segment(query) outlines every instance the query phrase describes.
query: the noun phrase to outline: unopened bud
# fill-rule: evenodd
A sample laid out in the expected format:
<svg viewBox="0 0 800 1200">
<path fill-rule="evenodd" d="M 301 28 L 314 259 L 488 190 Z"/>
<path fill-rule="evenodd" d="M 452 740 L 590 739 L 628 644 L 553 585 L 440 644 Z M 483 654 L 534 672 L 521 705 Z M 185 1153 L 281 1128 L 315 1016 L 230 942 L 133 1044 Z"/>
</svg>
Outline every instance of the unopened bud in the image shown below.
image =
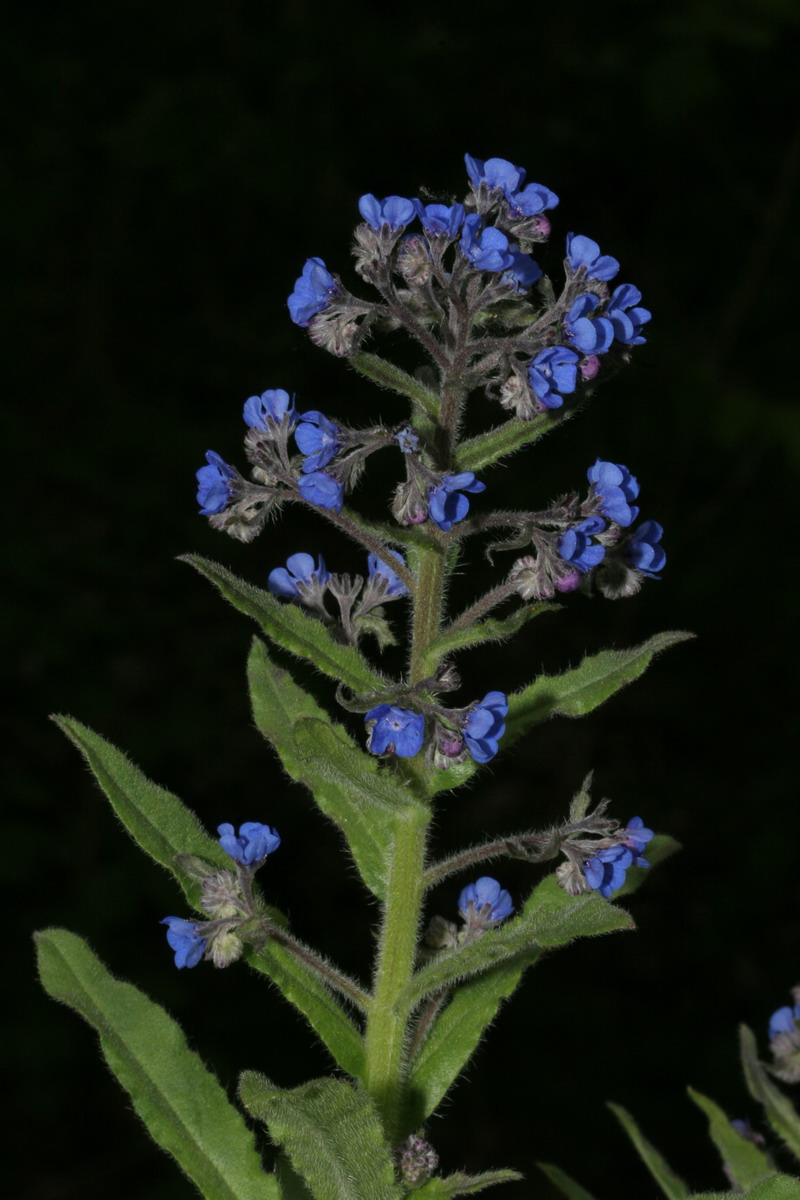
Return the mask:
<svg viewBox="0 0 800 1200">
<path fill-rule="evenodd" d="M 595 573 L 595 582 L 598 589 L 605 598 L 611 599 L 628 598 L 636 594 L 641 589 L 641 577 L 637 571 L 628 565 L 621 558 L 607 556 Z"/>
<path fill-rule="evenodd" d="M 596 377 L 600 369 L 601 364 L 600 359 L 597 355 L 587 355 L 580 362 L 579 367 L 581 379 L 586 382 L 590 381 Z"/>
<path fill-rule="evenodd" d="M 222 930 L 210 939 L 209 944 L 210 956 L 215 967 L 222 968 L 229 966 L 240 958 L 243 948 L 240 938 L 230 928 Z"/>
<path fill-rule="evenodd" d="M 410 481 L 397 486 L 391 510 L 394 517 L 402 525 L 416 525 L 425 522 L 428 518 L 428 510 L 426 498 L 421 495 L 417 486 L 414 482 Z"/>
<path fill-rule="evenodd" d="M 359 332 L 359 323 L 354 317 L 352 310 L 344 309 L 333 305 L 313 318 L 308 327 L 309 336 L 314 344 L 338 357 L 346 357 L 352 352 L 355 340 Z"/>
<path fill-rule="evenodd" d="M 429 1179 L 438 1166 L 438 1156 L 432 1146 L 417 1135 L 410 1135 L 400 1149 L 399 1160 L 400 1170 L 403 1183 L 407 1188 L 417 1189 Z"/>
<path fill-rule="evenodd" d="M 403 239 L 398 250 L 396 264 L 398 272 L 410 286 L 419 287 L 429 282 L 432 274 L 432 266 L 427 242 L 423 237 L 417 234 L 412 234 Z"/>
</svg>

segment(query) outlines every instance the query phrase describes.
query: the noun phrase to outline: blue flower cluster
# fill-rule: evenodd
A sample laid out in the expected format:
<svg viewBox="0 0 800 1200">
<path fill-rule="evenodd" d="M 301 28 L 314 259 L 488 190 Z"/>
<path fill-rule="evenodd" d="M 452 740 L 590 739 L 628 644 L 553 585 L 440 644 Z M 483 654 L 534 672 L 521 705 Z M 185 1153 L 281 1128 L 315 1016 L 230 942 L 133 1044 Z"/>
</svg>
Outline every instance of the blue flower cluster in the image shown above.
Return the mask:
<svg viewBox="0 0 800 1200">
<path fill-rule="evenodd" d="M 488 189 L 502 192 L 513 216 L 534 216 L 557 206 L 559 202 L 558 197 L 545 186 L 535 183 L 530 183 L 523 187 L 526 171 L 501 158 L 493 158 L 483 161 L 466 154 L 465 159 L 468 176 L 475 190 L 479 190 L 483 183 Z"/>
<path fill-rule="evenodd" d="M 412 757 L 419 753 L 425 741 L 425 718 L 423 714 L 384 703 L 370 709 L 365 716 L 368 732 L 368 749 L 375 755 L 394 754 L 400 757 Z M 505 731 L 504 721 L 508 711 L 507 695 L 494 690 L 466 711 L 461 720 L 464 742 L 475 763 L 486 763 L 497 754 L 500 740 Z M 454 751 L 461 745 L 457 735 L 451 738 Z"/>
<path fill-rule="evenodd" d="M 458 904 L 459 911 L 466 921 L 473 914 L 480 917 L 483 925 L 496 925 L 509 917 L 515 911 L 509 892 L 501 888 L 499 882 L 490 877 L 481 877 L 474 883 L 467 885 L 460 893 Z"/>
<path fill-rule="evenodd" d="M 615 891 L 623 886 L 627 870 L 632 866 L 649 867 L 649 863 L 643 856 L 644 847 L 654 836 L 653 831 L 645 827 L 641 818 L 633 817 L 622 834 L 620 842 L 603 850 L 585 862 L 583 866 L 583 874 L 590 888 L 597 891 L 606 899 Z"/>
</svg>

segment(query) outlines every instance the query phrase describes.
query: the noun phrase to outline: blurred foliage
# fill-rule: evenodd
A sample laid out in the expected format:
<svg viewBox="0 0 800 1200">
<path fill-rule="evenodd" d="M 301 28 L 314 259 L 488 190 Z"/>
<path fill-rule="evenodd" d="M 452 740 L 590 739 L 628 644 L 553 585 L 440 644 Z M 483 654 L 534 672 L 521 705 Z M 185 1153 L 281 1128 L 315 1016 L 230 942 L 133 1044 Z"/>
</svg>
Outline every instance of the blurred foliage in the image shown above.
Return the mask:
<svg viewBox="0 0 800 1200">
<path fill-rule="evenodd" d="M 530 4 L 473 20 L 446 8 L 392 9 L 293 1 L 174 4 L 78 2 L 67 6 L 13 6 L 1 51 L 4 110 L 2 217 L 10 530 L 6 545 L 10 736 L 6 865 L 22 936 L 18 1007 L 8 1053 L 39 1148 L 12 1192 L 23 1200 L 189 1197 L 191 1191 L 147 1141 L 97 1060 L 89 1034 L 34 987 L 27 931 L 56 922 L 84 933 L 117 973 L 134 979 L 175 1014 L 226 1083 L 246 1066 L 289 1086 L 328 1066 L 296 1017 L 245 971 L 176 975 L 156 920 L 176 904 L 174 890 L 119 834 L 74 753 L 43 718 L 49 710 L 70 711 L 125 747 L 153 778 L 175 789 L 208 822 L 268 819 L 285 839 L 270 873 L 277 901 L 299 928 L 353 970 L 368 948 L 373 917 L 341 865 L 336 834 L 319 823 L 296 786 L 283 783 L 248 715 L 243 675 L 250 628 L 172 557 L 187 550 L 210 554 L 258 583 L 294 549 L 325 549 L 330 567 L 356 568 L 356 551 L 294 514 L 248 549 L 214 534 L 194 513 L 193 474 L 208 446 L 240 463 L 240 405 L 250 393 L 278 386 L 297 391 L 300 404 L 363 420 L 377 393 L 290 325 L 284 300 L 308 254 L 344 271 L 360 193 L 461 195 L 464 153 L 508 156 L 562 196 L 544 268 L 558 272 L 562 235 L 585 231 L 619 259 L 654 313 L 650 342 L 575 422 L 486 481 L 516 504 L 537 504 L 576 484 L 597 455 L 629 464 L 643 481 L 643 515 L 662 521 L 670 561 L 664 579 L 627 604 L 570 598 L 568 611 L 536 622 L 498 668 L 495 650 L 465 661 L 465 697 L 564 666 L 605 645 L 628 646 L 665 627 L 689 627 L 701 634 L 585 723 L 554 722 L 496 765 L 478 788 L 444 804 L 441 847 L 556 817 L 589 767 L 623 819 L 636 811 L 687 847 L 634 902 L 640 934 L 578 947 L 545 967 L 507 1011 L 443 1120 L 429 1129 L 447 1170 L 509 1162 L 533 1177 L 538 1158 L 572 1166 L 580 1127 L 580 1176 L 594 1194 L 640 1200 L 648 1182 L 601 1104 L 608 1097 L 635 1109 L 678 1170 L 698 1188 L 721 1186 L 714 1157 L 696 1158 L 698 1119 L 681 1103 L 687 1081 L 748 1112 L 733 1040 L 739 1019 L 760 1028 L 797 978 L 796 812 L 791 754 L 796 690 L 789 655 L 799 597 L 788 527 L 800 464 L 800 413 L 787 337 L 800 250 L 796 209 L 800 130 L 795 80 L 800 14 L 793 0 L 678 0 L 671 5 Z M 495 576 L 476 550 L 464 580 L 465 597 Z M 265 1041 L 240 1043 L 238 1009 L 264 1021 Z M 530 1111 L 527 1078 L 548 1080 L 548 1105 Z M 505 885 L 522 890 L 530 872 L 515 865 Z M 442 912 L 454 903 L 458 881 L 437 895 Z"/>
</svg>

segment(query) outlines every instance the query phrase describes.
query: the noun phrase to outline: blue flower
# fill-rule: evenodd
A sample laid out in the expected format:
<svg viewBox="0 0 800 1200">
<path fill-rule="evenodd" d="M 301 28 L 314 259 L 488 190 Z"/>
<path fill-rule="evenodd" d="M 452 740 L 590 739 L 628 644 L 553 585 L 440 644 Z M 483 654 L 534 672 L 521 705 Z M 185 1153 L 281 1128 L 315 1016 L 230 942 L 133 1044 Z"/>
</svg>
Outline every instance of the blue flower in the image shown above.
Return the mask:
<svg viewBox="0 0 800 1200">
<path fill-rule="evenodd" d="M 633 865 L 640 866 L 650 865 L 641 857 L 645 846 L 654 836 L 654 831 L 644 826 L 643 820 L 638 816 L 630 819 L 625 829 L 621 831 L 624 836 L 621 844 L 631 850 L 635 857 Z"/>
<path fill-rule="evenodd" d="M 509 248 L 508 238 L 498 229 L 492 226 L 481 230 L 481 217 L 474 213 L 467 216 L 464 221 L 460 246 L 463 254 L 477 269 L 496 272 L 506 270 L 514 266 L 514 254 Z"/>
<path fill-rule="evenodd" d="M 443 235 L 452 238 L 456 236 L 462 225 L 465 217 L 465 210 L 463 205 L 459 203 L 448 206 L 441 204 L 435 204 L 423 205 L 420 200 L 414 200 L 415 206 L 424 230 L 431 235 Z"/>
<path fill-rule="evenodd" d="M 397 443 L 402 453 L 407 454 L 413 453 L 417 450 L 419 443 L 419 437 L 411 426 L 407 426 L 394 435 L 394 439 Z"/>
<path fill-rule="evenodd" d="M 305 475 L 301 475 L 298 481 L 298 487 L 302 499 L 318 507 L 340 513 L 343 503 L 344 488 L 342 483 L 323 471 L 318 471 Z"/>
<path fill-rule="evenodd" d="M 383 703 L 366 712 L 365 719 L 369 731 L 367 746 L 371 753 L 378 755 L 393 753 L 400 757 L 414 757 L 421 749 L 424 741 L 425 721 L 424 715 Z"/>
<path fill-rule="evenodd" d="M 339 288 L 333 277 L 328 271 L 323 260 L 317 257 L 308 258 L 301 275 L 295 283 L 294 289 L 287 301 L 292 321 L 302 327 L 308 327 L 313 316 L 327 308 L 333 297 L 339 294 Z"/>
<path fill-rule="evenodd" d="M 583 235 L 577 235 L 570 233 L 567 237 L 567 257 L 570 265 L 574 271 L 584 266 L 588 278 L 604 281 L 612 279 L 619 271 L 619 262 L 611 256 L 601 255 L 599 245 L 591 239 Z"/>
<path fill-rule="evenodd" d="M 295 440 L 299 449 L 306 457 L 302 466 L 302 470 L 306 475 L 320 470 L 334 458 L 340 446 L 337 427 L 319 411 L 310 411 L 300 415 L 298 426 L 295 431 Z"/>
<path fill-rule="evenodd" d="M 237 862 L 245 866 L 256 866 L 279 847 L 281 840 L 277 832 L 267 825 L 256 822 L 246 822 L 240 826 L 238 837 L 234 832 L 234 826 L 228 823 L 220 824 L 217 828 L 219 844 L 226 853 Z"/>
<path fill-rule="evenodd" d="M 511 267 L 503 273 L 502 282 L 514 282 L 517 292 L 524 292 L 542 277 L 542 270 L 531 256 L 515 249 L 512 253 L 513 261 Z"/>
<path fill-rule="evenodd" d="M 298 582 L 307 586 L 314 584 L 324 585 L 330 577 L 325 566 L 324 560 L 320 554 L 316 567 L 312 555 L 304 553 L 296 553 L 287 559 L 286 567 L 273 569 L 268 578 L 267 588 L 273 595 L 293 600 L 302 598 L 297 586 Z"/>
<path fill-rule="evenodd" d="M 663 534 L 663 528 L 657 521 L 649 520 L 641 524 L 630 536 L 624 551 L 626 560 L 642 574 L 653 579 L 664 566 L 666 561 L 665 550 L 658 544 Z"/>
<path fill-rule="evenodd" d="M 284 389 L 270 389 L 261 394 L 252 396 L 245 402 L 243 414 L 245 421 L 249 427 L 264 430 L 268 429 L 267 418 L 280 423 L 285 416 L 291 421 L 295 420 L 296 412 L 292 398 Z"/>
<path fill-rule="evenodd" d="M 586 881 L 591 889 L 596 890 L 606 899 L 624 884 L 627 869 L 634 863 L 634 854 L 623 845 L 617 845 L 602 851 L 584 863 L 583 870 Z"/>
<path fill-rule="evenodd" d="M 773 1012 L 769 1020 L 769 1036 L 771 1040 L 782 1033 L 794 1034 L 796 1030 L 795 1022 L 800 1019 L 800 1004 L 793 1007 L 785 1006 Z"/>
<path fill-rule="evenodd" d="M 469 915 L 470 904 L 474 912 L 482 914 L 484 923 L 499 923 L 511 915 L 515 911 L 510 895 L 497 881 L 490 877 L 481 877 L 475 883 L 467 885 L 460 894 L 458 905 L 459 911 L 466 920 Z"/>
<path fill-rule="evenodd" d="M 402 229 L 411 222 L 416 214 L 415 203 L 411 200 L 396 196 L 391 196 L 379 202 L 373 194 L 366 194 L 359 199 L 358 206 L 361 216 L 374 230 L 379 231 L 385 224 L 394 230 Z"/>
<path fill-rule="evenodd" d="M 198 483 L 197 500 L 202 515 L 212 515 L 220 512 L 227 506 L 233 495 L 233 486 L 236 476 L 235 470 L 213 451 L 207 451 L 206 458 L 208 465 L 199 469 L 195 474 Z"/>
<path fill-rule="evenodd" d="M 570 393 L 575 390 L 577 379 L 577 364 L 580 357 L 573 351 L 561 345 L 542 350 L 530 364 L 528 368 L 528 377 L 531 387 L 540 403 L 547 408 L 560 408 L 563 403 L 563 393 Z"/>
<path fill-rule="evenodd" d="M 408 595 L 408 589 L 398 575 L 394 572 L 390 566 L 373 554 L 369 554 L 368 561 L 369 578 L 378 577 L 387 580 L 387 586 L 384 594 L 388 598 Z M 390 549 L 389 554 L 405 566 L 404 558 L 397 552 Z"/>
<path fill-rule="evenodd" d="M 508 703 L 506 695 L 498 690 L 487 694 L 471 711 L 464 725 L 464 737 L 470 754 L 477 763 L 485 763 L 494 757 L 498 751 L 498 743 L 505 731 L 504 719 L 508 711 Z"/>
<path fill-rule="evenodd" d="M 627 467 L 621 464 L 615 464 L 597 459 L 595 464 L 587 470 L 587 476 L 596 494 L 601 498 L 600 511 L 610 520 L 623 527 L 630 526 L 639 514 L 639 508 L 629 503 L 638 496 L 639 490 L 638 480 L 632 475 Z"/>
<path fill-rule="evenodd" d="M 508 161 L 501 158 L 493 158 L 484 161 L 465 154 L 465 162 L 468 176 L 476 191 L 482 183 L 486 183 L 489 188 L 501 188 L 506 194 L 515 192 L 522 186 L 526 173 L 524 169 L 515 166 Z"/>
<path fill-rule="evenodd" d="M 205 952 L 206 944 L 195 923 L 182 918 L 172 916 L 163 919 L 160 923 L 168 926 L 167 939 L 170 946 L 175 952 L 175 964 L 178 969 L 191 968 L 197 965 Z"/>
<path fill-rule="evenodd" d="M 605 555 L 605 548 L 592 540 L 593 535 L 603 532 L 607 524 L 601 517 L 593 516 L 566 530 L 559 539 L 557 545 L 559 556 L 582 573 L 585 573 L 600 563 Z"/>
<path fill-rule="evenodd" d="M 595 310 L 600 303 L 600 299 L 592 293 L 585 293 L 574 301 L 566 318 L 565 324 L 570 342 L 585 354 L 602 354 L 608 350 L 614 340 L 614 327 L 611 321 L 603 316 L 590 319 L 589 314 Z"/>
<path fill-rule="evenodd" d="M 506 192 L 511 218 L 528 217 L 535 216 L 558 205 L 560 199 L 550 189 L 537 183 L 529 183 L 520 191 Z"/>
<path fill-rule="evenodd" d="M 641 326 L 651 320 L 651 311 L 638 306 L 642 298 L 640 292 L 634 285 L 621 284 L 612 293 L 607 306 L 606 315 L 612 323 L 616 337 L 619 341 L 629 345 L 638 345 L 646 342 L 646 338 L 640 334 Z"/>
<path fill-rule="evenodd" d="M 431 489 L 428 496 L 428 509 L 429 515 L 436 525 L 444 531 L 449 531 L 453 525 L 463 520 L 469 510 L 470 504 L 463 492 L 479 493 L 485 490 L 486 485 L 475 478 L 473 472 L 462 472 L 455 475 L 446 476 L 438 486 Z"/>
</svg>

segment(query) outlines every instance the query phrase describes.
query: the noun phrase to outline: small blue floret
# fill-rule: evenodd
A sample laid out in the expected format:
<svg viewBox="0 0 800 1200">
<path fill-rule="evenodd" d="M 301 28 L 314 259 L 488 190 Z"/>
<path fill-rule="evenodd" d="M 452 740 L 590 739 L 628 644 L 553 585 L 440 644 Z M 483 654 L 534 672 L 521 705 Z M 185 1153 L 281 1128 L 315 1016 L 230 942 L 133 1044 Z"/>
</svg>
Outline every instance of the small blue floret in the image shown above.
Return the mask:
<svg viewBox="0 0 800 1200">
<path fill-rule="evenodd" d="M 468 750 L 473 760 L 479 763 L 486 763 L 497 754 L 499 740 L 505 732 L 504 720 L 508 712 L 508 703 L 507 696 L 498 690 L 485 695 L 483 699 L 475 705 L 466 720 L 463 731 Z"/>
<path fill-rule="evenodd" d="M 263 430 L 267 430 L 267 418 L 279 424 L 285 416 L 291 421 L 295 419 L 296 413 L 292 397 L 283 389 L 270 389 L 259 395 L 251 396 L 245 403 L 243 412 L 244 420 L 249 427 Z"/>
<path fill-rule="evenodd" d="M 542 350 L 528 366 L 528 379 L 531 387 L 540 404 L 547 408 L 560 408 L 563 403 L 563 394 L 574 392 L 577 381 L 577 364 L 579 360 L 578 354 L 564 346 L 555 346 Z"/>
<path fill-rule="evenodd" d="M 377 755 L 393 753 L 400 757 L 414 757 L 421 749 L 424 741 L 425 719 L 422 714 L 396 707 L 383 703 L 366 712 L 365 719 L 369 730 L 367 747 L 370 752 Z"/>
<path fill-rule="evenodd" d="M 202 515 L 212 515 L 220 512 L 227 506 L 233 495 L 233 486 L 236 476 L 235 470 L 215 452 L 207 451 L 206 458 L 208 465 L 199 469 L 195 474 L 198 483 L 197 500 Z"/>
<path fill-rule="evenodd" d="M 618 273 L 620 264 L 617 260 L 610 256 L 601 254 L 599 246 L 595 241 L 583 235 L 577 235 L 571 232 L 567 237 L 567 257 L 570 265 L 574 271 L 582 267 L 586 270 L 587 278 L 602 281 L 607 281 L 611 279 Z"/>
<path fill-rule="evenodd" d="M 315 410 L 301 414 L 295 433 L 295 440 L 300 451 L 306 456 L 302 465 L 302 471 L 307 474 L 321 470 L 335 457 L 340 445 L 336 425 L 320 412 Z"/>
<path fill-rule="evenodd" d="M 326 569 L 323 557 L 319 556 L 316 565 L 313 556 L 301 552 L 290 556 L 287 560 L 286 567 L 275 568 L 269 573 L 267 588 L 274 595 L 293 600 L 301 598 L 301 594 L 297 587 L 298 583 L 308 586 L 313 584 L 324 585 L 330 577 L 329 573 Z"/>
<path fill-rule="evenodd" d="M 401 579 L 391 567 L 380 559 L 374 554 L 369 554 L 368 561 L 369 579 L 377 576 L 386 580 L 387 584 L 385 595 L 388 598 L 408 595 L 408 589 Z M 400 553 L 391 549 L 388 553 L 405 567 L 405 561 Z"/>
<path fill-rule="evenodd" d="M 613 291 L 608 303 L 606 315 L 613 325 L 615 336 L 620 342 L 630 345 L 638 345 L 646 342 L 646 338 L 641 335 L 641 327 L 652 319 L 650 311 L 640 306 L 641 293 L 634 285 L 622 284 Z"/>
<path fill-rule="evenodd" d="M 327 308 L 333 298 L 339 294 L 339 288 L 322 259 L 317 257 L 308 258 L 301 275 L 297 280 L 293 291 L 287 301 L 292 321 L 302 327 L 308 327 L 313 316 Z"/>
<path fill-rule="evenodd" d="M 558 541 L 557 546 L 559 556 L 581 573 L 586 573 L 601 562 L 605 555 L 605 548 L 593 541 L 593 537 L 605 531 L 606 523 L 602 518 L 595 516 L 588 518 L 565 531 Z"/>
<path fill-rule="evenodd" d="M 205 940 L 198 931 L 197 925 L 193 922 L 182 918 L 172 916 L 163 919 L 160 923 L 168 926 L 167 935 L 168 943 L 175 953 L 174 963 L 178 969 L 191 968 L 197 965 L 203 956 L 206 948 Z"/>
<path fill-rule="evenodd" d="M 666 563 L 666 554 L 660 543 L 663 532 L 662 526 L 653 519 L 644 522 L 633 531 L 625 548 L 624 554 L 627 561 L 642 574 L 655 579 Z"/>
<path fill-rule="evenodd" d="M 415 203 L 411 200 L 396 196 L 391 196 L 381 201 L 371 194 L 366 194 L 359 199 L 358 206 L 361 216 L 375 231 L 379 231 L 385 224 L 392 230 L 400 230 L 409 224 L 414 218 L 416 211 Z"/>
<path fill-rule="evenodd" d="M 470 904 L 476 913 L 481 913 L 486 924 L 497 924 L 513 914 L 514 908 L 509 892 L 501 888 L 499 882 L 490 877 L 481 877 L 475 883 L 467 885 L 460 894 L 458 905 L 459 911 L 465 919 L 468 917 Z"/>
<path fill-rule="evenodd" d="M 626 466 L 597 459 L 594 465 L 588 469 L 587 476 L 596 494 L 601 498 L 600 511 L 610 520 L 623 527 L 630 526 L 639 514 L 639 508 L 630 504 L 639 494 L 638 480 L 634 477 Z"/>
<path fill-rule="evenodd" d="M 246 822 L 240 826 L 238 836 L 235 834 L 233 825 L 226 823 L 220 824 L 217 828 L 219 844 L 226 853 L 237 862 L 245 866 L 254 866 L 260 864 L 271 853 L 279 847 L 281 840 L 277 832 L 267 825 L 256 822 Z"/>
<path fill-rule="evenodd" d="M 323 471 L 317 471 L 310 474 L 301 475 L 298 481 L 298 488 L 302 499 L 318 507 L 340 513 L 343 503 L 344 488 L 342 483 Z"/>
<path fill-rule="evenodd" d="M 463 492 L 479 493 L 485 490 L 486 485 L 478 480 L 472 472 L 463 472 L 443 478 L 441 484 L 430 490 L 428 498 L 429 504 L 429 517 L 444 531 L 449 531 L 453 525 L 463 520 L 469 510 L 470 504 Z"/>
</svg>

